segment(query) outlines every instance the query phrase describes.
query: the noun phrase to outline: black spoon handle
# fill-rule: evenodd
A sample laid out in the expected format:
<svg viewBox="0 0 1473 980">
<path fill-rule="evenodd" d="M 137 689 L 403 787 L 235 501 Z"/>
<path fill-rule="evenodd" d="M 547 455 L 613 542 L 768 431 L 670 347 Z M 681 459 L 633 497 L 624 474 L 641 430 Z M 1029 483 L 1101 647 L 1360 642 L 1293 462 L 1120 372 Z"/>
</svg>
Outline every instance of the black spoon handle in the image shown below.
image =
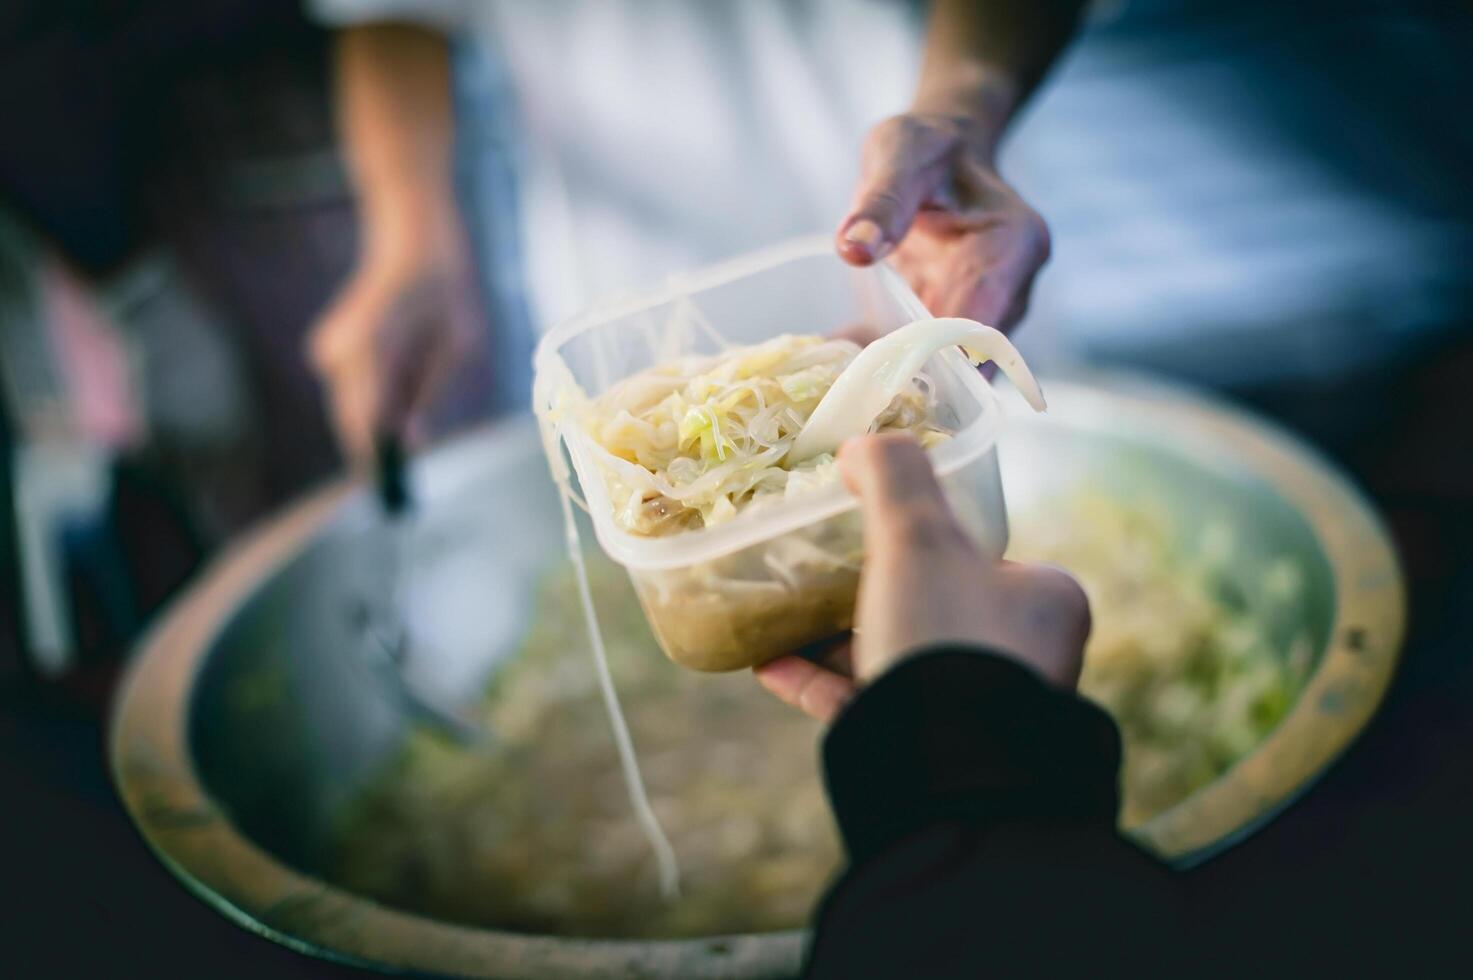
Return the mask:
<svg viewBox="0 0 1473 980">
<path fill-rule="evenodd" d="M 381 505 L 387 514 L 397 516 L 408 510 L 411 504 L 407 474 L 408 459 L 401 440 L 397 435 L 385 433 L 378 436 L 375 441 L 375 460 L 377 491 Z"/>
</svg>

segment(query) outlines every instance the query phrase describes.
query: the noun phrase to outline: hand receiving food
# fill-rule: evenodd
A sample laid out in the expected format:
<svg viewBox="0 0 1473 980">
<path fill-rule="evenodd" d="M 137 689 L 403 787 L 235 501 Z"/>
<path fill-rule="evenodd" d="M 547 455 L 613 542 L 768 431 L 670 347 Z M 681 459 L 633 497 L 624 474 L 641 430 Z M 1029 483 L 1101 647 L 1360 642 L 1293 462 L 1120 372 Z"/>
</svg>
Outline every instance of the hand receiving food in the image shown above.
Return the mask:
<svg viewBox="0 0 1473 980">
<path fill-rule="evenodd" d="M 332 418 L 341 444 L 349 458 L 361 466 L 369 460 L 378 434 L 393 434 L 412 444 L 422 440 L 425 416 L 458 366 L 480 340 L 468 302 L 467 275 L 457 259 L 401 261 L 365 261 L 314 329 L 310 338 L 311 361 L 328 388 Z"/>
<path fill-rule="evenodd" d="M 967 644 L 1017 659 L 1054 684 L 1072 690 L 1077 682 L 1091 620 L 1083 589 L 1067 574 L 1054 568 L 983 559 L 952 515 L 923 449 L 909 436 L 888 434 L 853 439 L 840 450 L 839 465 L 844 481 L 860 499 L 867 553 L 862 572 L 853 639 L 818 662 L 798 656 L 784 656 L 755 669 L 758 680 L 777 697 L 819 719 L 830 721 L 861 685 L 874 679 L 907 655 L 941 644 Z"/>
<path fill-rule="evenodd" d="M 990 145 L 965 118 L 939 114 L 908 113 L 886 120 L 871 130 L 864 145 L 860 178 L 849 214 L 841 221 L 835 243 L 842 258 L 858 266 L 889 257 L 933 315 L 971 318 L 1006 332 L 1024 316 L 1033 279 L 1049 256 L 1049 234 L 1043 220 L 996 174 Z"/>
</svg>

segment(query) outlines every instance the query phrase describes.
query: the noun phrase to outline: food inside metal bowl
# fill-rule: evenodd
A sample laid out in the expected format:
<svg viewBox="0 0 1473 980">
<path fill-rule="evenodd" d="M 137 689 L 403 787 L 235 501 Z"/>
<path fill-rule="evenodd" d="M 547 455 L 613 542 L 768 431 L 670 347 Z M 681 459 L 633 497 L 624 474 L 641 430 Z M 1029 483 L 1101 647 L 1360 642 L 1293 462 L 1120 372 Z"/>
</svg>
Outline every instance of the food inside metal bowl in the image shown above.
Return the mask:
<svg viewBox="0 0 1473 980">
<path fill-rule="evenodd" d="M 1305 573 L 1298 556 L 1290 552 L 1256 561 L 1234 562 L 1234 547 L 1245 531 L 1221 516 L 1190 528 L 1175 528 L 1163 503 L 1125 503 L 1105 493 L 1085 491 L 1038 507 L 1015 524 L 1011 558 L 1062 565 L 1080 580 L 1091 600 L 1092 624 L 1079 691 L 1108 710 L 1121 730 L 1124 749 L 1121 824 L 1128 828 L 1142 824 L 1212 781 L 1253 749 L 1284 716 L 1308 674 L 1314 651 L 1313 633 L 1305 618 Z"/>
<path fill-rule="evenodd" d="M 573 580 L 563 571 L 544 583 L 526 648 L 494 682 L 481 709 L 495 744 L 473 752 L 422 731 L 344 813 L 333 871 L 342 885 L 385 902 L 449 919 L 535 933 L 638 937 L 696 936 L 728 931 L 756 932 L 802 926 L 841 856 L 816 769 L 818 725 L 763 693 L 748 675 L 704 676 L 672 669 L 659 654 L 622 570 L 599 558 L 589 565 L 616 684 L 641 755 L 655 810 L 683 864 L 683 895 L 673 902 L 660 896 L 647 845 L 632 817 L 588 656 Z M 1178 529 L 1165 505 L 1086 490 L 1035 505 L 1014 527 L 1013 556 L 1061 564 L 1081 578 L 1092 598 L 1095 623 L 1081 688 L 1116 717 L 1125 741 L 1123 824 L 1137 826 L 1216 778 L 1257 745 L 1287 711 L 1310 665 L 1313 638 L 1304 616 L 1304 571 L 1293 554 L 1274 556 L 1259 564 L 1234 562 L 1234 542 L 1246 532 L 1226 517 Z"/>
<path fill-rule="evenodd" d="M 658 652 L 623 572 L 597 562 L 594 583 L 614 666 L 656 808 L 683 860 L 685 898 L 658 900 L 653 863 L 630 815 L 562 552 L 560 512 L 533 427 L 510 425 L 433 452 L 418 469 L 421 512 L 408 605 L 418 641 L 402 672 L 424 694 L 475 701 L 490 722 L 487 752 L 454 749 L 412 726 L 415 714 L 367 655 L 352 609 L 377 584 L 378 520 L 365 496 L 339 492 L 303 502 L 244 542 L 185 597 L 140 652 L 117 706 L 111 749 L 120 794 L 147 841 L 192 888 L 228 915 L 295 947 L 411 975 L 533 978 L 549 976 L 782 977 L 799 971 L 803 938 L 796 931 L 741 933 L 801 924 L 840 858 L 816 773 L 816 727 L 764 694 L 747 674 L 702 675 L 674 667 Z M 1401 576 L 1384 532 L 1356 492 L 1301 445 L 1255 420 L 1188 393 L 1108 376 L 1086 382 L 1049 381 L 1050 414 L 1012 413 L 998 450 L 1015 551 L 1071 565 L 1093 597 L 1096 621 L 1085 687 L 1116 710 L 1126 737 L 1126 822 L 1133 836 L 1168 861 L 1189 864 L 1243 837 L 1299 794 L 1364 726 L 1391 677 L 1402 633 Z"/>
<path fill-rule="evenodd" d="M 675 668 L 658 650 L 624 571 L 606 559 L 589 557 L 590 582 L 603 623 L 612 675 L 636 744 L 654 809 L 680 860 L 682 896 L 670 902 L 661 898 L 648 844 L 634 820 L 591 664 L 571 570 L 564 568 L 545 581 L 528 645 L 493 684 L 483 708 L 493 743 L 477 751 L 417 731 L 399 756 L 344 813 L 334 870 L 341 884 L 389 903 L 446 918 L 526 932 L 602 936 L 690 936 L 790 928 L 803 923 L 819 890 L 840 861 L 837 840 L 817 773 L 818 724 L 763 693 L 747 673 L 704 675 Z"/>
</svg>

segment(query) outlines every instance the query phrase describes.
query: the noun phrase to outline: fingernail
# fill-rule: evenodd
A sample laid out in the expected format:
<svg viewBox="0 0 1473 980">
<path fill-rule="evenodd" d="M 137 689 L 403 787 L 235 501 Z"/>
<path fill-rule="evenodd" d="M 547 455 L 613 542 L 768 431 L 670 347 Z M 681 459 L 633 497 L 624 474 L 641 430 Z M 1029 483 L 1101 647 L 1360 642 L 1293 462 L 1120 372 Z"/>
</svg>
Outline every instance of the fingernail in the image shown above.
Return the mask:
<svg viewBox="0 0 1473 980">
<path fill-rule="evenodd" d="M 862 219 L 851 226 L 844 235 L 846 241 L 864 246 L 875 260 L 882 258 L 889 250 L 889 243 L 885 242 L 883 232 L 875 222 L 869 219 Z"/>
</svg>

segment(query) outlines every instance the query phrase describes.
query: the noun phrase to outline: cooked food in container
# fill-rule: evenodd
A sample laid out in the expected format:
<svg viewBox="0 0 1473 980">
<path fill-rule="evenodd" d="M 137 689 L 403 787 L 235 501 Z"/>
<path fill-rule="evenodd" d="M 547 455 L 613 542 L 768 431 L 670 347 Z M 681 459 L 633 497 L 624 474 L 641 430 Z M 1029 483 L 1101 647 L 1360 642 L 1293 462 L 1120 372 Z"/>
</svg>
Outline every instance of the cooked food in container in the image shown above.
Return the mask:
<svg viewBox="0 0 1473 980">
<path fill-rule="evenodd" d="M 669 539 L 685 548 L 693 560 L 666 568 L 627 563 L 662 648 L 678 663 L 701 670 L 737 670 L 850 628 L 863 546 L 857 516 L 840 483 L 835 458 L 829 451 L 794 461 L 791 449 L 812 413 L 860 349 L 853 341 L 784 335 L 754 346 L 668 362 L 618 382 L 598 397 L 568 411 L 584 438 L 577 456 L 585 486 L 598 480 L 588 502 L 621 535 L 637 539 Z M 927 448 L 951 442 L 960 415 L 941 398 L 967 393 L 955 376 L 943 385 L 924 372 L 907 381 L 874 421 L 874 430 L 910 432 Z M 983 540 L 988 522 L 976 504 L 959 493 L 957 505 Z M 725 527 L 736 547 L 701 547 Z M 827 516 L 813 506 L 825 503 L 838 512 Z"/>
<path fill-rule="evenodd" d="M 853 269 L 803 244 L 709 271 L 649 299 L 589 314 L 552 331 L 538 348 L 535 402 L 554 475 L 565 488 L 573 482 L 562 457 L 565 446 L 601 546 L 629 572 L 655 634 L 670 659 L 700 671 L 743 669 L 850 629 L 863 547 L 855 501 L 837 476 L 835 436 L 847 431 L 907 431 L 929 449 L 939 478 L 964 529 L 986 555 L 1000 555 L 1006 543 L 1006 522 L 994 449 L 1002 418 L 997 402 L 973 362 L 991 356 L 1037 391 L 1016 353 L 998 333 L 969 321 L 931 319 L 898 278 L 887 268 Z M 858 323 L 888 336 L 867 350 L 841 337 Z M 820 425 L 804 439 L 816 412 Z"/>
</svg>

